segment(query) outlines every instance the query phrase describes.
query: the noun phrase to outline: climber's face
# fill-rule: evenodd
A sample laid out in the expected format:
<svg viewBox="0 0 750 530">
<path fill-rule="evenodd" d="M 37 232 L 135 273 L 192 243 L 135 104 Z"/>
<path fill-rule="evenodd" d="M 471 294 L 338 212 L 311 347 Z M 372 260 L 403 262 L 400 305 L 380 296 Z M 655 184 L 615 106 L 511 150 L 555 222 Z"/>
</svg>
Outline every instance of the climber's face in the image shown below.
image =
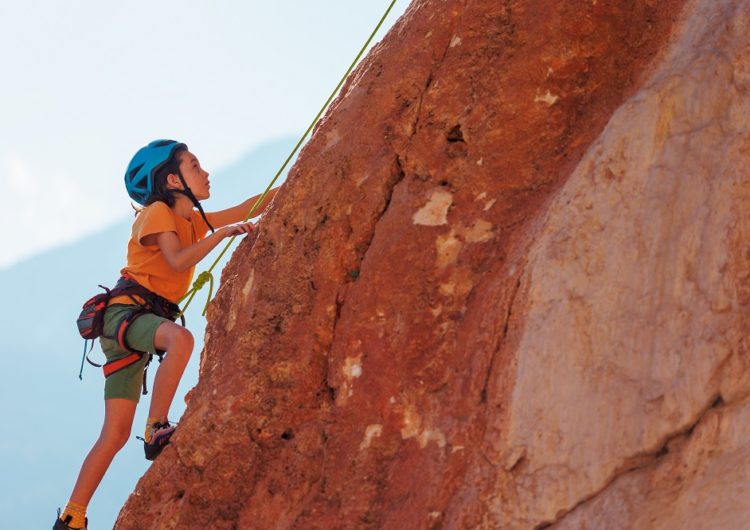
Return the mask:
<svg viewBox="0 0 750 530">
<path fill-rule="evenodd" d="M 209 198 L 210 194 L 210 190 L 209 173 L 203 170 L 196 156 L 189 151 L 185 150 L 177 154 L 179 162 L 179 168 L 186 183 L 198 200 L 203 200 Z"/>
</svg>

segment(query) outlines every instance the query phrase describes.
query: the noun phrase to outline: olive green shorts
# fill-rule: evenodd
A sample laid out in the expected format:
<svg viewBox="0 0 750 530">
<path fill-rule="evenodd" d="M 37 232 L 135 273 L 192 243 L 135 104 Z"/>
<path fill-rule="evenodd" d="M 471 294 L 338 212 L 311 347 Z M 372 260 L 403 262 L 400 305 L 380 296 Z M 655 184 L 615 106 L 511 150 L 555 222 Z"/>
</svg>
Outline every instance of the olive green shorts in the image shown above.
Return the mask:
<svg viewBox="0 0 750 530">
<path fill-rule="evenodd" d="M 143 379 L 144 368 L 149 356 L 145 354 L 139 361 L 110 375 L 105 381 L 104 399 L 125 398 L 137 403 L 140 397 Z M 126 343 L 134 349 L 146 352 L 155 352 L 154 339 L 157 328 L 164 322 L 171 322 L 171 320 L 149 313 L 140 316 L 131 323 L 126 332 L 125 339 Z M 114 336 L 115 327 L 127 312 L 132 311 L 135 306 L 123 304 L 113 304 L 105 311 L 103 326 L 105 336 Z M 116 341 L 102 336 L 99 341 L 108 363 L 128 356 L 131 352 L 121 348 Z"/>
</svg>

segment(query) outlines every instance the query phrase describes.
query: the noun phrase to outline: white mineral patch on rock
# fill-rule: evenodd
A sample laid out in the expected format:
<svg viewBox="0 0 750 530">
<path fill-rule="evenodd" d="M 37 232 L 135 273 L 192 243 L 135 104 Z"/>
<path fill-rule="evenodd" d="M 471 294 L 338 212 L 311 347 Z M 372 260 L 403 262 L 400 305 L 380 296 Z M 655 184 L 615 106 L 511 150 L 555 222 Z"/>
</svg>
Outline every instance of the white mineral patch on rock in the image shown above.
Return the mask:
<svg viewBox="0 0 750 530">
<path fill-rule="evenodd" d="M 440 430 L 434 429 L 428 429 L 421 432 L 417 437 L 420 446 L 423 450 L 430 442 L 435 441 L 439 448 L 444 448 L 446 444 L 445 436 Z"/>
<path fill-rule="evenodd" d="M 447 224 L 447 215 L 453 201 L 453 195 L 449 192 L 441 188 L 436 188 L 431 193 L 428 202 L 414 214 L 413 219 L 414 224 L 428 226 L 438 226 Z"/>
<path fill-rule="evenodd" d="M 255 272 L 252 268 L 248 277 L 241 291 L 242 298 L 246 301 L 249 297 L 254 284 Z M 226 332 L 230 333 L 236 324 L 237 316 L 236 310 L 230 310 L 226 319 Z"/>
<path fill-rule="evenodd" d="M 456 262 L 462 245 L 461 241 L 457 238 L 454 230 L 451 230 L 447 235 L 439 236 L 436 240 L 437 261 L 436 265 L 438 269 L 442 269 Z"/>
<path fill-rule="evenodd" d="M 410 407 L 406 407 L 403 413 L 403 424 L 401 430 L 402 439 L 408 439 L 417 436 L 421 429 L 421 418 L 414 408 Z"/>
<path fill-rule="evenodd" d="M 255 277 L 255 270 L 251 269 L 248 279 L 243 287 L 241 292 L 244 299 L 247 299 L 253 286 Z"/>
<path fill-rule="evenodd" d="M 559 98 L 559 96 L 552 94 L 548 89 L 545 94 L 541 95 L 537 95 L 534 100 L 536 102 L 541 102 L 545 103 L 550 106 L 554 104 Z"/>
<path fill-rule="evenodd" d="M 382 433 L 383 428 L 381 424 L 371 424 L 366 428 L 364 437 L 358 449 L 363 450 L 369 448 L 374 437 L 380 437 Z"/>
<path fill-rule="evenodd" d="M 441 449 L 446 446 L 446 440 L 444 435 L 439 429 L 426 428 L 422 429 L 422 419 L 413 407 L 407 407 L 403 413 L 403 425 L 401 431 L 402 439 L 408 439 L 415 438 L 420 447 L 424 449 L 429 443 L 434 441 Z"/>
<path fill-rule="evenodd" d="M 344 376 L 349 380 L 360 377 L 362 374 L 362 364 L 361 366 L 362 355 L 361 354 L 355 357 L 347 357 L 344 364 L 343 369 Z"/>
<path fill-rule="evenodd" d="M 466 241 L 470 243 L 479 243 L 489 241 L 493 235 L 493 228 L 492 224 L 479 218 L 471 227 L 463 229 L 462 233 Z"/>
<path fill-rule="evenodd" d="M 325 149 L 329 149 L 339 143 L 342 138 L 338 130 L 335 129 L 326 134 L 326 142 Z"/>
</svg>

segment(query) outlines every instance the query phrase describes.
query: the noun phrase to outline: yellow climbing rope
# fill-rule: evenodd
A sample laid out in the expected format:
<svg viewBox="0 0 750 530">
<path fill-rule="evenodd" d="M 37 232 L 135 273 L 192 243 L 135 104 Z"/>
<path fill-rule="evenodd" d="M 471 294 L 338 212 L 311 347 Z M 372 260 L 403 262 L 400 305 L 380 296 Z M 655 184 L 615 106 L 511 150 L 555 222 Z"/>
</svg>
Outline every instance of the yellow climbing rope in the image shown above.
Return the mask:
<svg viewBox="0 0 750 530">
<path fill-rule="evenodd" d="M 341 79 L 309 126 L 269 184 L 253 205 L 243 221 L 247 221 L 257 209 L 291 160 L 333 99 L 377 33 L 395 4 L 397 0 L 392 0 L 390 4 L 373 31 Z M 183 315 L 197 293 L 205 284 L 209 282 L 209 294 L 202 313 L 204 317 L 212 296 L 214 287 L 214 280 L 212 272 L 237 236 L 232 236 L 207 271 L 201 272 L 194 282 L 192 287 L 179 301 L 180 303 L 187 298 L 185 304 L 182 308 L 181 313 Z"/>
</svg>

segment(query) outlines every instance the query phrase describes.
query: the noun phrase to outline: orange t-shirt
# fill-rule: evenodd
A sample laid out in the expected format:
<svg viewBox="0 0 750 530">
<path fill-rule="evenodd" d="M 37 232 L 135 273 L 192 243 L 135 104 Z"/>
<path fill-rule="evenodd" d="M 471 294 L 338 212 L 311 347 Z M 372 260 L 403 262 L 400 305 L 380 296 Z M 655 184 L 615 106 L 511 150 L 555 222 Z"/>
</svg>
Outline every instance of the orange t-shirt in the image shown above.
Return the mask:
<svg viewBox="0 0 750 530">
<path fill-rule="evenodd" d="M 182 272 L 174 271 L 166 261 L 158 245 L 142 245 L 141 240 L 146 236 L 163 232 L 176 232 L 182 247 L 189 246 L 201 240 L 208 231 L 208 226 L 197 210 L 193 210 L 190 219 L 186 219 L 177 214 L 164 203 L 159 201 L 147 206 L 136 215 L 127 249 L 127 265 L 121 270 L 121 274 L 128 276 L 147 289 L 175 303 L 188 292 L 194 271 L 194 266 Z M 120 296 L 112 299 L 110 303 L 134 303 L 128 296 Z"/>
</svg>

